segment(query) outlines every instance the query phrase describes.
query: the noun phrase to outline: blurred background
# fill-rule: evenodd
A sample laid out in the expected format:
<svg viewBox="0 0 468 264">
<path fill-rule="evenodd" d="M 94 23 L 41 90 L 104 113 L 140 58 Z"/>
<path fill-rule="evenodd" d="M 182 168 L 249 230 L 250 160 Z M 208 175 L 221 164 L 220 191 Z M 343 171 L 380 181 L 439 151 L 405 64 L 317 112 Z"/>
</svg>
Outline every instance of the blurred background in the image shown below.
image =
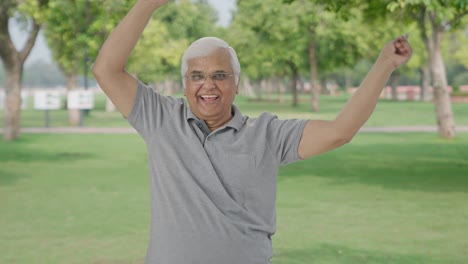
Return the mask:
<svg viewBox="0 0 468 264">
<path fill-rule="evenodd" d="M 215 36 L 224 39 L 237 51 L 242 70 L 240 93 L 235 102 L 245 115 L 255 117 L 266 110 L 283 118 L 333 119 L 360 84 L 385 44 L 400 35 L 407 34 L 415 52 L 409 63 L 394 72 L 383 91 L 375 112 L 351 144 L 313 159 L 281 167 L 278 179 L 278 232 L 274 237 L 275 263 L 468 263 L 468 257 L 468 67 L 468 0 L 446 1 L 404 0 L 328 0 L 176 0 L 157 10 L 129 60 L 128 71 L 163 95 L 183 97 L 180 69 L 181 56 L 190 43 L 203 36 Z M 149 196 L 145 145 L 99 88 L 90 70 L 104 40 L 136 1 L 130 0 L 8 0 L 0 2 L 0 107 L 2 140 L 0 144 L 0 263 L 143 263 L 148 238 Z"/>
</svg>

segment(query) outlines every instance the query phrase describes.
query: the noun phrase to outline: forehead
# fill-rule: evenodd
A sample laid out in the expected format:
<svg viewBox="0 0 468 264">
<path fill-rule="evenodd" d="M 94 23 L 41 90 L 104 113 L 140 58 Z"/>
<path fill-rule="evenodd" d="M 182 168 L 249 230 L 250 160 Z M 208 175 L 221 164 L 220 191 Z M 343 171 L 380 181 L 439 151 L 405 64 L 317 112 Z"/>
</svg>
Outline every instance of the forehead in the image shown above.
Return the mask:
<svg viewBox="0 0 468 264">
<path fill-rule="evenodd" d="M 229 52 L 225 49 L 217 49 L 217 50 L 208 55 L 200 57 L 196 57 L 188 60 L 187 64 L 188 68 L 188 72 L 199 71 L 207 72 L 220 71 L 232 71 L 232 69 Z"/>
</svg>

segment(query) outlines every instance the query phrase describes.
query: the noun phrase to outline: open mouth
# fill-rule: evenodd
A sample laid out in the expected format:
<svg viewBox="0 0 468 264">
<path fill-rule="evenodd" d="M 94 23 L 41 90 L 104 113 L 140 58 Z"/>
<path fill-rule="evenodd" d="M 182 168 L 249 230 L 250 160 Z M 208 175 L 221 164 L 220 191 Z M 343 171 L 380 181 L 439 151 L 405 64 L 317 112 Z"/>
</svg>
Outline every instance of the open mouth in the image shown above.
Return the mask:
<svg viewBox="0 0 468 264">
<path fill-rule="evenodd" d="M 219 97 L 220 96 L 212 95 L 203 95 L 199 97 L 204 101 L 208 102 L 212 102 L 216 101 Z"/>
</svg>

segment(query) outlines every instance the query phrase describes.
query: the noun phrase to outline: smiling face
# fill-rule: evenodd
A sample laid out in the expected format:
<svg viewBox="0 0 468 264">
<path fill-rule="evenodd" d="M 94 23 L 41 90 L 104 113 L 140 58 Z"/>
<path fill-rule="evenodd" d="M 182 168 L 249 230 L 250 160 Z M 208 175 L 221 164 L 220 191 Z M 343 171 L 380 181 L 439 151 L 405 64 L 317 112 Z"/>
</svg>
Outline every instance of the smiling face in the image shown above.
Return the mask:
<svg viewBox="0 0 468 264">
<path fill-rule="evenodd" d="M 189 60 L 185 79 L 185 89 L 184 93 L 192 111 L 197 117 L 205 121 L 212 131 L 228 122 L 232 117 L 231 107 L 238 90 L 236 83 L 236 77 L 233 72 L 230 55 L 227 49 L 220 48 L 206 56 L 194 58 Z M 203 74 L 208 75 L 204 81 L 198 82 L 191 80 L 190 76 L 193 75 Z M 216 80 L 216 73 L 227 74 L 228 77 L 223 80 Z"/>
</svg>

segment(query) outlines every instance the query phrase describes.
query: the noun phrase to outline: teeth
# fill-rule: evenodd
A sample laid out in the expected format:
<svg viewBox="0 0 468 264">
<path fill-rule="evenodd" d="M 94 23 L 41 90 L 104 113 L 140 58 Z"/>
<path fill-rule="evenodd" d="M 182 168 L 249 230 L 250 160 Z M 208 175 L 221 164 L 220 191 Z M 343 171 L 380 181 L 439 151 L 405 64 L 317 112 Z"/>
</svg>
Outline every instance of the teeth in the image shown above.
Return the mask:
<svg viewBox="0 0 468 264">
<path fill-rule="evenodd" d="M 215 95 L 202 95 L 204 96 L 200 96 L 205 99 L 211 99 L 219 97 Z"/>
</svg>

